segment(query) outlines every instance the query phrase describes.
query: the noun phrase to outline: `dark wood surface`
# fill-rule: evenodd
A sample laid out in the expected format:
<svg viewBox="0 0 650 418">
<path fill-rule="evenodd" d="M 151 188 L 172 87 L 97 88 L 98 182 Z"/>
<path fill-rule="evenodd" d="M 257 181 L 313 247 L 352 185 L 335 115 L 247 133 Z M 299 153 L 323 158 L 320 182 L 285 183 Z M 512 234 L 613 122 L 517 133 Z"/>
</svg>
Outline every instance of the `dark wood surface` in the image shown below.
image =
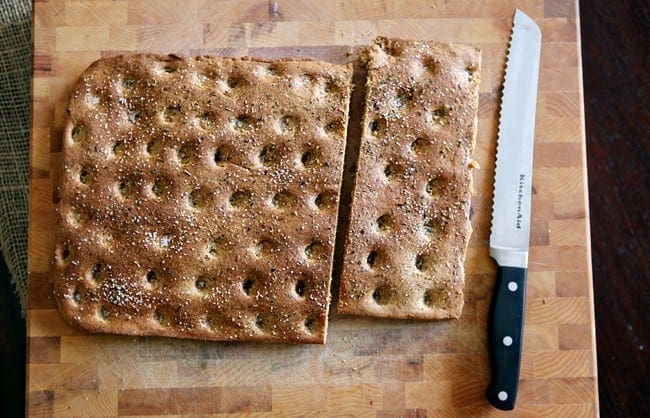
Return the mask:
<svg viewBox="0 0 650 418">
<path fill-rule="evenodd" d="M 643 0 L 607 1 L 586 1 L 581 4 L 582 45 L 592 245 L 600 403 L 601 415 L 605 417 L 631 416 L 650 417 L 650 390 L 648 360 L 648 331 L 650 260 L 649 178 L 650 120 L 650 54 L 650 2 Z"/>
<path fill-rule="evenodd" d="M 649 51 L 650 6 L 647 0 L 606 1 L 583 1 L 581 5 L 582 46 L 591 219 L 592 246 L 601 415 L 605 417 L 650 416 L 650 385 L 648 381 L 648 328 L 650 263 L 646 255 L 650 252 L 650 226 L 648 197 L 649 185 L 650 112 Z M 25 329 L 12 291 L 6 266 L 0 262 L 0 413 L 1 417 L 23 416 L 24 401 Z"/>
</svg>

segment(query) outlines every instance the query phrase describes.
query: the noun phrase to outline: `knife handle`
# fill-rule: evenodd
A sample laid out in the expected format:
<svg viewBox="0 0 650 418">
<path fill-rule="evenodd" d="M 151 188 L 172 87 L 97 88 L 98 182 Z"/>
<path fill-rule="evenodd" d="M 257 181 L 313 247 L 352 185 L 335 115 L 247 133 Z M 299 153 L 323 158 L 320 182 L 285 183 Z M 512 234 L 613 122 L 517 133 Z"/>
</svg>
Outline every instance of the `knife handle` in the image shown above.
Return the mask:
<svg viewBox="0 0 650 418">
<path fill-rule="evenodd" d="M 492 376 L 490 384 L 486 392 L 487 399 L 495 407 L 502 410 L 514 410 L 519 380 L 524 313 L 527 269 L 523 268 L 498 266 L 496 286 L 491 306 L 488 327 L 488 331 Z"/>
</svg>

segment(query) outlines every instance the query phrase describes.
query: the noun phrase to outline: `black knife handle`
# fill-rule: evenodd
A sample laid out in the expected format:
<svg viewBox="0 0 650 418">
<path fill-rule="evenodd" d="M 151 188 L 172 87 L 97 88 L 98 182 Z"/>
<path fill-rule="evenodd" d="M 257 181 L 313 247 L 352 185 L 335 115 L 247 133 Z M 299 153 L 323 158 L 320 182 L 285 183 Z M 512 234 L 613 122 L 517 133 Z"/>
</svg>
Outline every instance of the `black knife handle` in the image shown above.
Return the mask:
<svg viewBox="0 0 650 418">
<path fill-rule="evenodd" d="M 496 285 L 489 316 L 488 331 L 492 376 L 490 384 L 486 392 L 487 399 L 495 407 L 502 410 L 512 410 L 515 405 L 519 380 L 524 313 L 527 269 L 523 268 L 498 266 Z"/>
</svg>

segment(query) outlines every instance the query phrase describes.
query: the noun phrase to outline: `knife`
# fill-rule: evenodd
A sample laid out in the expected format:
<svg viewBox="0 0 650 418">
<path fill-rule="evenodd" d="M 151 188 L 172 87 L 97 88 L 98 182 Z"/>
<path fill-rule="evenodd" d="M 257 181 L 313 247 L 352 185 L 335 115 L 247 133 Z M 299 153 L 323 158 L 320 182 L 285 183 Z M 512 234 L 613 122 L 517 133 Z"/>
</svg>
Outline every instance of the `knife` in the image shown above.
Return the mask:
<svg viewBox="0 0 650 418">
<path fill-rule="evenodd" d="M 529 243 L 532 178 L 532 166 L 537 90 L 541 45 L 541 32 L 536 23 L 520 10 L 516 9 L 509 48 L 500 114 L 497 149 L 495 183 L 490 242 L 490 255 L 498 264 L 496 283 L 489 317 L 488 332 L 492 377 L 486 395 L 490 403 L 498 409 L 512 410 L 515 405 L 519 381 Z"/>
</svg>

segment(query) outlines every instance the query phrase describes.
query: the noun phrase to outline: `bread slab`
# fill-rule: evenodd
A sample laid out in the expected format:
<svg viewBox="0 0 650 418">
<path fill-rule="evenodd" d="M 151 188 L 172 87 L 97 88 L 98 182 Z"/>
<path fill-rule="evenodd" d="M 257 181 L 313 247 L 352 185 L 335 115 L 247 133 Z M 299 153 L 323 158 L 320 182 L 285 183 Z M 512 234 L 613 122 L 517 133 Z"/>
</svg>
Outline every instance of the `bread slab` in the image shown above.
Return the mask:
<svg viewBox="0 0 650 418">
<path fill-rule="evenodd" d="M 59 190 L 58 219 L 54 267 L 55 291 L 60 310 L 67 321 L 94 332 L 207 339 L 324 343 L 326 335 L 329 293 L 352 72 L 352 68 L 314 61 L 272 61 L 207 57 L 186 58 L 149 54 L 111 57 L 94 62 L 82 75 L 71 97 L 64 133 L 64 169 Z"/>
<path fill-rule="evenodd" d="M 464 261 L 471 230 L 469 218 L 471 191 L 471 170 L 475 164 L 472 158 L 476 135 L 480 57 L 480 51 L 472 47 L 440 43 L 377 38 L 368 55 L 368 78 L 360 150 L 342 272 L 338 309 L 340 313 L 398 318 L 434 319 L 460 317 L 463 305 Z"/>
</svg>

